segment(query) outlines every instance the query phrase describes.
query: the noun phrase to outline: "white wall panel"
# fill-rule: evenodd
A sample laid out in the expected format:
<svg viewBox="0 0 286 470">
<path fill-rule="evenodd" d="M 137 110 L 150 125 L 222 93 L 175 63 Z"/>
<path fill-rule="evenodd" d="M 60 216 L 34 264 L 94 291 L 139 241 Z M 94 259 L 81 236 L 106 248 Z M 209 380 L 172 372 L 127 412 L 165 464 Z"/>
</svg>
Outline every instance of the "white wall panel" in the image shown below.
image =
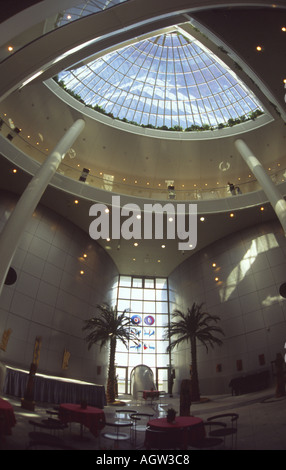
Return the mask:
<svg viewBox="0 0 286 470">
<path fill-rule="evenodd" d="M 175 307 L 185 310 L 195 302 L 200 303 L 204 302 L 209 313 L 220 317 L 220 325 L 225 332 L 224 343 L 221 348 L 217 347 L 207 355 L 202 348 L 198 346 L 198 361 L 200 384 L 202 393 L 230 393 L 229 383 L 231 378 L 265 370 L 269 370 L 271 381 L 273 379 L 271 364 L 279 351 L 284 356 L 284 345 L 286 341 L 286 301 L 279 293 L 280 285 L 286 281 L 286 240 L 279 223 L 274 222 L 252 227 L 223 239 L 195 254 L 174 270 L 169 277 L 169 284 L 172 294 L 171 312 Z M 181 379 L 189 377 L 189 363 L 184 362 L 187 345 L 183 345 L 182 356 L 178 350 L 172 357 L 179 377 L 175 386 L 179 389 Z M 237 370 L 237 360 L 242 360 L 242 371 Z M 263 354 L 265 358 L 265 365 L 260 365 L 259 358 Z M 221 372 L 216 371 L 217 364 L 221 364 Z M 197 288 L 199 281 L 203 287 L 203 291 Z M 211 266 L 215 261 L 216 267 Z M 215 277 L 220 278 L 216 282 Z"/>
<path fill-rule="evenodd" d="M 109 300 L 109 293 L 118 271 L 109 256 L 85 233 L 73 224 L 40 205 L 35 212 L 23 234 L 12 264 L 17 273 L 17 282 L 12 286 L 5 285 L 0 298 L 0 337 L 10 327 L 12 331 L 6 351 L 0 351 L 0 360 L 9 365 L 29 369 L 32 361 L 35 340 L 38 335 L 42 338 L 39 371 L 53 375 L 60 375 L 105 384 L 105 376 L 107 369 L 108 353 L 107 349 L 99 353 L 97 346 L 88 352 L 82 329 L 84 320 L 96 314 L 96 304 Z M 0 227 L 2 228 L 18 199 L 8 193 L 1 193 L 0 204 Z M 68 371 L 63 371 L 61 367 L 65 348 L 71 353 Z M 102 370 L 101 374 L 97 376 L 97 366 L 101 366 Z M 82 257 L 84 253 L 88 254 L 86 259 Z M 79 274 L 82 269 L 84 274 Z"/>
</svg>

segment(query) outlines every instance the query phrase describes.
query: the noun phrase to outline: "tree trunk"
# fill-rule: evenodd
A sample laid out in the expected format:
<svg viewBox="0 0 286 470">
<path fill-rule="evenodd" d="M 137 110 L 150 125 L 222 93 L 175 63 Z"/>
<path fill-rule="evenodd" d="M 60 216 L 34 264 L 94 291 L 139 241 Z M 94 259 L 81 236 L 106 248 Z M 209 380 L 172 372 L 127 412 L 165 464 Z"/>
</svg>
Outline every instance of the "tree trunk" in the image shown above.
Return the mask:
<svg viewBox="0 0 286 470">
<path fill-rule="evenodd" d="M 192 391 L 192 401 L 199 401 L 200 399 L 199 381 L 198 379 L 197 358 L 196 342 L 196 338 L 195 337 L 191 339 L 191 371 Z"/>
<path fill-rule="evenodd" d="M 116 342 L 116 337 L 112 336 L 110 340 L 110 345 L 109 366 L 108 374 L 107 389 L 107 393 L 106 391 L 107 399 L 107 403 L 111 403 L 115 402 L 115 364 Z"/>
</svg>

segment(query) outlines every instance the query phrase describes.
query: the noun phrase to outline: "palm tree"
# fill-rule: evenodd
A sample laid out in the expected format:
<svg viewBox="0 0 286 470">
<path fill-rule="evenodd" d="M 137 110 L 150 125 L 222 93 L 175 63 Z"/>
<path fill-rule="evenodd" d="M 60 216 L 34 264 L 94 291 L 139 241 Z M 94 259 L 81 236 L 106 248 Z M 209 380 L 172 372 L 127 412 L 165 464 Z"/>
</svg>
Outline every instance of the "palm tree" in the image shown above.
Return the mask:
<svg viewBox="0 0 286 470">
<path fill-rule="evenodd" d="M 203 304 L 198 305 L 194 302 L 190 310 L 189 307 L 186 314 L 178 310 L 174 310 L 172 317 L 175 321 L 172 321 L 166 331 L 166 338 L 170 340 L 173 337 L 177 337 L 172 341 L 171 341 L 167 349 L 168 353 L 184 341 L 190 341 L 191 351 L 191 368 L 192 390 L 192 400 L 196 401 L 200 401 L 200 395 L 197 362 L 197 339 L 206 347 L 207 351 L 209 345 L 213 348 L 215 344 L 222 345 L 222 340 L 218 338 L 212 333 L 218 333 L 224 335 L 223 331 L 220 327 L 209 324 L 213 322 L 217 323 L 221 319 L 217 316 L 214 316 L 202 311 Z"/>
<path fill-rule="evenodd" d="M 94 343 L 99 343 L 101 350 L 103 346 L 109 343 L 110 347 L 109 356 L 108 379 L 107 384 L 107 402 L 112 404 L 115 400 L 115 362 L 116 346 L 117 340 L 122 341 L 126 348 L 129 340 L 136 341 L 136 339 L 130 328 L 132 324 L 131 318 L 126 315 L 127 310 L 125 310 L 119 314 L 116 307 L 113 308 L 106 304 L 102 305 L 96 305 L 99 310 L 99 315 L 85 321 L 84 331 L 89 331 L 88 335 L 85 338 L 88 344 L 88 349 L 90 349 Z"/>
</svg>

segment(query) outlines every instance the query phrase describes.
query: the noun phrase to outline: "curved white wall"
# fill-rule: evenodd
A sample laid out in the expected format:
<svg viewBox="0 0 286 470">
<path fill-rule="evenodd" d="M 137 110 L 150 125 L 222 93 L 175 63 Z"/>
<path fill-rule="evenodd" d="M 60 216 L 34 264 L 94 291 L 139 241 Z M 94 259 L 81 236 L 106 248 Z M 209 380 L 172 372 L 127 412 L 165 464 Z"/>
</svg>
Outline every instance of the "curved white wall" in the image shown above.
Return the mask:
<svg viewBox="0 0 286 470">
<path fill-rule="evenodd" d="M 171 303 L 171 310 L 178 308 L 184 311 L 194 303 L 205 303 L 205 310 L 212 315 L 217 315 L 221 318 L 220 325 L 225 333 L 223 347 L 210 348 L 208 354 L 202 345 L 198 344 L 198 363 L 201 392 L 205 394 L 230 393 L 229 383 L 232 378 L 268 369 L 271 377 L 271 361 L 275 360 L 277 352 L 285 353 L 284 347 L 286 340 L 286 300 L 278 294 L 280 285 L 286 281 L 286 240 L 278 222 L 257 226 L 225 238 L 201 251 L 184 262 L 169 276 Z M 176 367 L 176 387 L 178 392 L 181 379 L 189 378 L 190 349 L 187 343 L 183 348 L 173 354 L 173 362 Z M 265 358 L 265 365 L 260 365 L 259 358 L 263 354 Z M 237 360 L 241 360 L 243 369 L 237 370 Z M 215 367 L 221 364 L 221 372 L 217 372 Z M 216 263 L 215 269 L 211 263 Z"/>
<path fill-rule="evenodd" d="M 107 349 L 100 352 L 96 345 L 88 352 L 82 329 L 83 321 L 95 314 L 97 303 L 109 302 L 112 284 L 117 274 L 117 270 L 113 262 L 100 246 L 90 239 L 88 235 L 68 221 L 39 205 L 23 236 L 11 265 L 17 271 L 17 282 L 12 286 L 5 285 L 0 300 L 0 344 L 4 330 L 12 329 L 6 352 L 0 350 L 0 360 L 5 364 L 29 370 L 33 357 L 34 343 L 37 336 L 42 337 L 42 344 L 38 371 L 55 375 L 89 381 L 104 385 L 107 371 Z M 1 193 L 0 202 L 0 231 L 5 223 L 17 200 L 14 196 L 7 193 Z M 62 370 L 63 353 L 66 348 L 70 353 L 69 366 L 67 371 Z M 83 258 L 83 253 L 87 253 L 87 258 Z M 84 275 L 79 274 L 84 269 Z M 101 365 L 101 371 L 96 367 Z"/>
</svg>

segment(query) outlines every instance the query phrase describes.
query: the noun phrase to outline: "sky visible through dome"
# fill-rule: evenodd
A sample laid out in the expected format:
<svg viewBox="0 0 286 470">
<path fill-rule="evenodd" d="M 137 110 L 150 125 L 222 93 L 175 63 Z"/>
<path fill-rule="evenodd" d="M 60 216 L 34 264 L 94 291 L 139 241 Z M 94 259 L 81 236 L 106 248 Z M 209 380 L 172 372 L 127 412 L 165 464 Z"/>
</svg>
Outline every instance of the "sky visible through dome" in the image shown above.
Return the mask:
<svg viewBox="0 0 286 470">
<path fill-rule="evenodd" d="M 185 35 L 178 30 L 143 39 L 98 58 L 74 70 L 61 72 L 57 78 L 68 90 L 80 97 L 88 106 L 99 106 L 107 113 L 112 113 L 113 117 L 140 125 L 173 128 L 178 126 L 184 130 L 193 126 L 216 128 L 222 124 L 227 124 L 230 119 L 239 119 L 243 116 L 249 117 L 253 111 L 264 111 L 256 98 L 227 66 L 195 39 Z"/>
</svg>

